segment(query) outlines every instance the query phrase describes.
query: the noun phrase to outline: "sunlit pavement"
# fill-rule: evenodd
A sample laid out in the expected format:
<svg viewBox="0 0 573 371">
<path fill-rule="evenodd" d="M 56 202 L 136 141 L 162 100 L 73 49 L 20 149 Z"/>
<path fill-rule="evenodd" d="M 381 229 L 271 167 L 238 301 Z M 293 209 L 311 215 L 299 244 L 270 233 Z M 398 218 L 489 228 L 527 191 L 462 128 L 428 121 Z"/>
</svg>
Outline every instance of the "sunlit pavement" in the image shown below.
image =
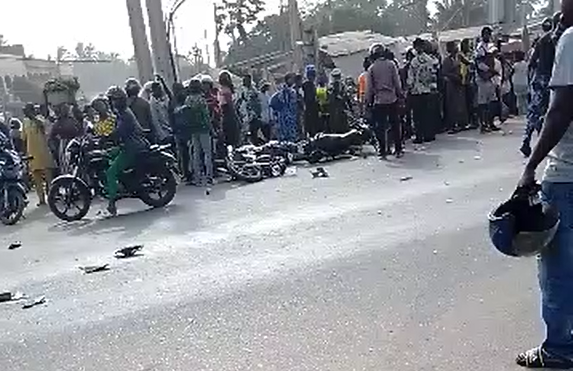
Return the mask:
<svg viewBox="0 0 573 371">
<path fill-rule="evenodd" d="M 410 145 L 404 159 L 383 162 L 374 157 L 324 164 L 330 178 L 313 179 L 308 168 L 298 167 L 296 175 L 249 185 L 219 184 L 208 197 L 200 190 L 182 187 L 173 205 L 164 210 L 146 211 L 138 201 L 120 202 L 121 217 L 111 220 L 99 219 L 95 210 L 86 221 L 69 224 L 59 222 L 44 209 L 31 209 L 23 223 L 11 228 L 0 228 L 0 291 L 21 291 L 33 298 L 45 294 L 46 304 L 23 310 L 21 302 L 0 303 L 0 370 L 44 371 L 81 370 L 324 370 L 328 371 L 371 370 L 514 370 L 513 359 L 518 351 L 537 345 L 543 331 L 539 316 L 534 260 L 515 260 L 502 257 L 488 244 L 486 217 L 491 208 L 511 193 L 524 163 L 518 152 L 522 124 L 514 122 L 505 125 L 505 135 L 465 132 L 455 136 L 441 136 L 439 140 L 415 151 Z M 126 260 L 115 260 L 113 250 L 132 244 L 145 244 L 144 255 Z M 86 276 L 78 266 L 109 263 L 111 270 Z M 22 241 L 22 248 L 8 251 L 9 243 Z"/>
</svg>

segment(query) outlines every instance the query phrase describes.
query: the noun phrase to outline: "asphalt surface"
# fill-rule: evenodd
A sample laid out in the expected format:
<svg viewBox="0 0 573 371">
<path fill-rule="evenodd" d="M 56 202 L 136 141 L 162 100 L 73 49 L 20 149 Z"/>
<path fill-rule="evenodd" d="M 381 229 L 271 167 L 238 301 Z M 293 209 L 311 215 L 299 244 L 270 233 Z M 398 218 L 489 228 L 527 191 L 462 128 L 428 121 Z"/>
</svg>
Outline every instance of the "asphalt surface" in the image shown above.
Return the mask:
<svg viewBox="0 0 573 371">
<path fill-rule="evenodd" d="M 66 225 L 39 208 L 28 211 L 27 219 L 13 228 L 0 228 L 0 291 L 21 291 L 31 297 L 45 295 L 47 303 L 24 310 L 21 302 L 0 303 L 0 371 L 123 370 L 169 371 L 180 370 L 325 370 L 329 371 L 370 370 L 452 370 L 499 371 L 517 369 L 512 362 L 516 353 L 537 345 L 544 333 L 539 314 L 535 261 L 503 258 L 488 244 L 486 215 L 495 204 L 510 196 L 524 162 L 517 152 L 521 123 L 506 124 L 505 132 L 482 136 L 472 132 L 443 137 L 415 152 L 411 146 L 403 159 L 384 162 L 374 158 L 347 160 L 323 165 L 331 177 L 313 180 L 308 168 L 298 167 L 295 175 L 251 185 L 221 184 L 207 197 L 200 190 L 182 187 L 173 205 L 164 210 L 146 210 L 136 200 L 119 203 L 121 216 L 112 220 L 99 219 L 94 211 L 87 220 Z M 144 243 L 143 255 L 125 261 L 113 258 L 115 248 Z M 78 266 L 109 263 L 110 271 L 85 275 Z M 22 248 L 8 251 L 9 243 L 21 240 Z"/>
</svg>

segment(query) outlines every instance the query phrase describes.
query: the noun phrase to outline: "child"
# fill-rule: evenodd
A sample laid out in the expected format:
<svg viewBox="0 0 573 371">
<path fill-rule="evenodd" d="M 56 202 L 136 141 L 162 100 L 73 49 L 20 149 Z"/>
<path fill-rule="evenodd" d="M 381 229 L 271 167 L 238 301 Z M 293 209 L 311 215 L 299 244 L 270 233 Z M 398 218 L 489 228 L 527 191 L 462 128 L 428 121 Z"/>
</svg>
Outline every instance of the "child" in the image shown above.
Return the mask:
<svg viewBox="0 0 573 371">
<path fill-rule="evenodd" d="M 186 120 L 188 136 L 190 138 L 189 145 L 192 149 L 192 160 L 193 172 L 195 183 L 200 186 L 207 186 L 207 194 L 209 194 L 213 181 L 213 166 L 212 155 L 213 151 L 212 147 L 214 131 L 207 103 L 204 97 L 201 81 L 198 79 L 192 79 L 189 84 L 189 95 L 185 102 L 186 114 L 187 120 Z"/>
</svg>

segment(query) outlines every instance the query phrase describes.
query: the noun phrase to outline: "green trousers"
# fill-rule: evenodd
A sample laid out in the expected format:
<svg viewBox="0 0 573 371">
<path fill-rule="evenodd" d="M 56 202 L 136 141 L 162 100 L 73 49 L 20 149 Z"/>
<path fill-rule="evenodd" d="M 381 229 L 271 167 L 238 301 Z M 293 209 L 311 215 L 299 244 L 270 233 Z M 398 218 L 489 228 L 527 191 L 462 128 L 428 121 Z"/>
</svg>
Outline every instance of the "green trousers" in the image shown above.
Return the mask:
<svg viewBox="0 0 573 371">
<path fill-rule="evenodd" d="M 106 186 L 107 195 L 110 201 L 115 201 L 117 198 L 119 182 L 119 175 L 131 165 L 133 157 L 132 153 L 129 153 L 123 149 L 119 148 L 114 148 L 110 153 L 112 159 L 106 172 L 106 178 L 107 182 Z"/>
</svg>

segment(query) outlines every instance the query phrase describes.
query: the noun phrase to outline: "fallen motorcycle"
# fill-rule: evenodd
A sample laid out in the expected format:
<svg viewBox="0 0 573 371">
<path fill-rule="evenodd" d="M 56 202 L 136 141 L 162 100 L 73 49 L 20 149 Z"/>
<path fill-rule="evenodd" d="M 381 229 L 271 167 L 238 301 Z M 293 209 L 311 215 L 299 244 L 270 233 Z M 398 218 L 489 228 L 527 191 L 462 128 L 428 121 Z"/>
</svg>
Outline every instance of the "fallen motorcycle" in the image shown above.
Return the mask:
<svg viewBox="0 0 573 371">
<path fill-rule="evenodd" d="M 68 222 L 80 220 L 86 216 L 91 206 L 92 201 L 95 196 L 106 197 L 106 172 L 111 158 L 109 151 L 99 149 L 93 138 L 87 136 L 83 138 L 71 140 L 66 149 L 71 173 L 57 178 L 52 182 L 48 196 L 48 203 L 52 212 L 59 218 Z M 138 198 L 149 206 L 156 208 L 164 207 L 172 201 L 176 193 L 177 183 L 174 169 L 178 166 L 176 158 L 168 152 L 170 145 L 152 145 L 138 157 L 138 161 L 133 165 L 120 174 L 119 181 L 120 187 L 119 198 Z"/>
<path fill-rule="evenodd" d="M 307 161 L 312 164 L 317 163 L 324 159 L 333 160 L 340 156 L 348 154 L 353 155 L 361 151 L 363 146 L 369 143 L 375 146 L 377 145 L 376 139 L 370 127 L 358 120 L 356 120 L 350 124 L 351 130 L 342 134 L 329 134 L 319 133 L 314 137 L 308 140 L 304 145 L 303 150 Z"/>
</svg>

